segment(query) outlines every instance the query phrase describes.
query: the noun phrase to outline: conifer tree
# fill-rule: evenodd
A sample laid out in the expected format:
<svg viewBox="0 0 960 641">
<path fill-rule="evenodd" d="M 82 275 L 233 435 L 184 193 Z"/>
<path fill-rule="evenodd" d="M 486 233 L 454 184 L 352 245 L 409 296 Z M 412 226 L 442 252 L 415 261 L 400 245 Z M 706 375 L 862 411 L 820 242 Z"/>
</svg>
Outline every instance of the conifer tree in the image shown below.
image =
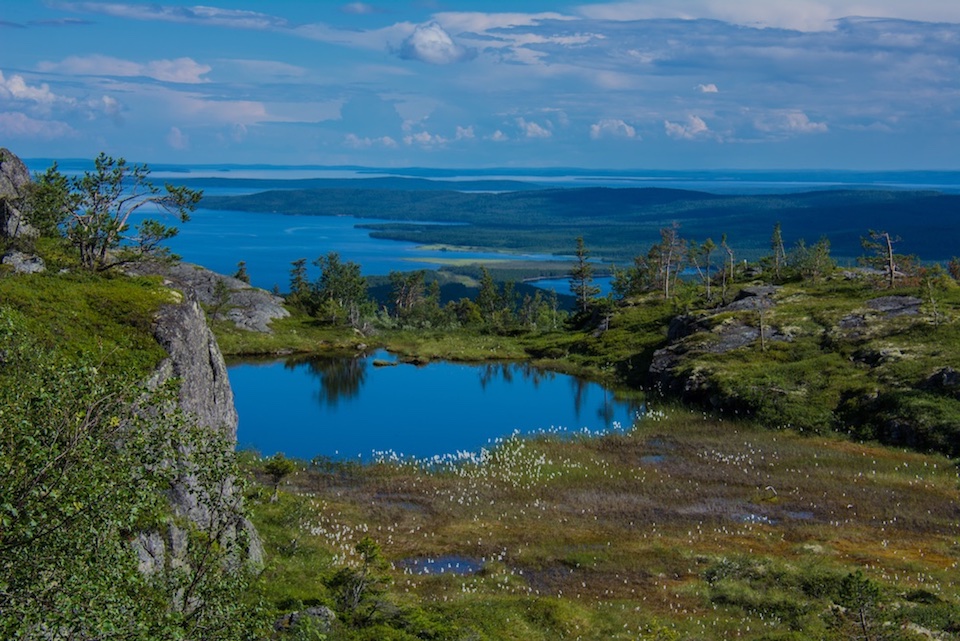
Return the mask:
<svg viewBox="0 0 960 641">
<path fill-rule="evenodd" d="M 600 288 L 593 284 L 593 267 L 588 261 L 590 253 L 585 247 L 583 236 L 576 238 L 577 247 L 575 252 L 576 262 L 570 274 L 570 288 L 577 301 L 577 311 L 582 314 L 589 310 L 592 299 L 600 293 Z"/>
</svg>

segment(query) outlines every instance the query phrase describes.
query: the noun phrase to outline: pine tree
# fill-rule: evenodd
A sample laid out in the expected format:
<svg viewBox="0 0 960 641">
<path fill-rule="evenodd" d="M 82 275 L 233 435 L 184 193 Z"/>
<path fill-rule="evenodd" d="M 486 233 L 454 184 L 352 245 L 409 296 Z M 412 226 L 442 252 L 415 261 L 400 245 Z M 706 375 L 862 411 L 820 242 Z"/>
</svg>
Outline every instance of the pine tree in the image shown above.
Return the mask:
<svg viewBox="0 0 960 641">
<path fill-rule="evenodd" d="M 589 252 L 585 247 L 582 236 L 576 239 L 577 246 L 575 254 L 576 262 L 570 274 L 570 289 L 576 299 L 578 312 L 582 314 L 589 311 L 592 299 L 600 293 L 600 288 L 593 284 L 593 266 L 588 262 Z"/>
</svg>

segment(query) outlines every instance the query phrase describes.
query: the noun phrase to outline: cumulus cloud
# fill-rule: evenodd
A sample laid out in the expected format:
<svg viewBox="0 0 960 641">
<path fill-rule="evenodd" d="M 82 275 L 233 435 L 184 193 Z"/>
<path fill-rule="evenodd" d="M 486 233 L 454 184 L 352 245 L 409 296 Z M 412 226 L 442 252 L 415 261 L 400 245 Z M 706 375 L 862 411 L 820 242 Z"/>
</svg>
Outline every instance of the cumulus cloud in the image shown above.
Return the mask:
<svg viewBox="0 0 960 641">
<path fill-rule="evenodd" d="M 545 128 L 537 123 L 532 121 L 528 121 L 521 117 L 516 119 L 516 122 L 518 126 L 527 138 L 539 138 L 543 139 L 552 137 L 552 133 L 549 129 Z"/>
<path fill-rule="evenodd" d="M 697 84 L 696 89 L 702 93 L 718 93 L 719 90 L 716 84 L 711 83 L 707 84 Z"/>
<path fill-rule="evenodd" d="M 37 86 L 29 86 L 21 75 L 12 75 L 8 80 L 0 70 L 0 98 L 3 98 L 49 105 L 61 99 L 52 92 L 47 84 L 41 84 Z"/>
<path fill-rule="evenodd" d="M 473 139 L 475 138 L 475 134 L 472 126 L 465 127 L 457 126 L 456 129 L 455 140 Z"/>
<path fill-rule="evenodd" d="M 106 95 L 79 99 L 54 93 L 47 84 L 31 85 L 20 75 L 13 75 L 8 78 L 0 71 L 0 101 L 9 102 L 25 106 L 36 115 L 48 115 L 52 113 L 63 115 L 71 113 L 80 114 L 89 120 L 93 120 L 100 116 L 106 116 L 118 124 L 122 123 L 123 106 L 116 98 Z M 25 123 L 23 127 L 29 127 L 30 123 Z"/>
<path fill-rule="evenodd" d="M 0 137 L 19 138 L 30 138 L 50 140 L 76 135 L 76 131 L 66 123 L 58 121 L 42 120 L 35 119 L 19 112 L 0 112 Z"/>
<path fill-rule="evenodd" d="M 369 137 L 361 137 L 349 132 L 344 139 L 344 144 L 349 147 L 356 149 L 368 149 L 374 146 L 381 146 L 389 148 L 393 148 L 397 147 L 397 142 L 389 136 L 385 136 L 373 138 Z"/>
<path fill-rule="evenodd" d="M 590 126 L 590 137 L 595 140 L 605 137 L 620 138 L 626 138 L 631 139 L 636 137 L 636 133 L 635 128 L 620 119 L 606 119 L 601 119 L 601 120 Z"/>
<path fill-rule="evenodd" d="M 166 141 L 169 146 L 174 149 L 181 150 L 187 149 L 189 146 L 189 137 L 185 134 L 177 127 L 173 125 L 168 132 L 166 137 Z"/>
<path fill-rule="evenodd" d="M 500 130 L 498 128 L 488 139 L 495 142 L 502 142 L 510 139 L 509 137 Z"/>
<path fill-rule="evenodd" d="M 99 99 L 91 100 L 87 103 L 89 108 L 95 113 L 101 113 L 112 119 L 115 124 L 119 125 L 123 124 L 123 105 L 117 100 L 111 96 L 104 95 Z"/>
<path fill-rule="evenodd" d="M 211 66 L 200 64 L 187 57 L 170 60 L 164 59 L 141 63 L 100 55 L 72 56 L 60 62 L 42 62 L 37 66 L 41 71 L 64 73 L 74 75 L 112 76 L 123 77 L 147 77 L 166 82 L 193 84 L 205 82 L 202 76 L 210 72 Z"/>
<path fill-rule="evenodd" d="M 687 116 L 686 123 L 677 123 L 669 121 L 665 121 L 665 130 L 668 136 L 677 139 L 692 140 L 710 133 L 709 126 L 698 116 L 692 114 Z"/>
<path fill-rule="evenodd" d="M 409 134 L 403 137 L 403 142 L 409 146 L 415 144 L 424 147 L 430 147 L 441 146 L 447 143 L 449 139 L 437 134 L 432 134 L 426 131 L 420 131 L 420 132 Z"/>
<path fill-rule="evenodd" d="M 451 36 L 436 21 L 417 26 L 413 33 L 402 43 L 399 52 L 401 58 L 426 62 L 432 64 L 447 64 L 466 61 L 475 58 L 476 50 L 466 48 L 454 42 Z"/>
<path fill-rule="evenodd" d="M 828 131 L 828 125 L 824 122 L 814 122 L 804 113 L 800 111 L 781 111 L 765 115 L 756 119 L 753 124 L 759 131 L 770 133 L 797 134 L 824 133 Z"/>
</svg>

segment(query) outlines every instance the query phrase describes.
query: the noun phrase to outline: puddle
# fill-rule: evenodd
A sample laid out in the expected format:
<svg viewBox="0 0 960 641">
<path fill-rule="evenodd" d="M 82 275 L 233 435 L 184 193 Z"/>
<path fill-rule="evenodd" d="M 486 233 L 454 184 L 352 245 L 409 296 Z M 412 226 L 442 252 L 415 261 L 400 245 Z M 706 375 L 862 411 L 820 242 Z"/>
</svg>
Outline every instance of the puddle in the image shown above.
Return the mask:
<svg viewBox="0 0 960 641">
<path fill-rule="evenodd" d="M 478 573 L 482 568 L 484 563 L 475 559 L 453 555 L 436 557 L 420 558 L 410 558 L 399 561 L 396 566 L 411 574 L 423 575 L 454 574 L 460 576 Z"/>
<path fill-rule="evenodd" d="M 660 464 L 666 461 L 666 455 L 660 454 L 655 454 L 653 455 L 647 455 L 641 456 L 640 460 L 641 464 L 646 464 L 653 465 Z"/>
<path fill-rule="evenodd" d="M 815 516 L 813 512 L 807 511 L 788 511 L 784 513 L 787 517 L 796 520 L 813 520 Z"/>
</svg>

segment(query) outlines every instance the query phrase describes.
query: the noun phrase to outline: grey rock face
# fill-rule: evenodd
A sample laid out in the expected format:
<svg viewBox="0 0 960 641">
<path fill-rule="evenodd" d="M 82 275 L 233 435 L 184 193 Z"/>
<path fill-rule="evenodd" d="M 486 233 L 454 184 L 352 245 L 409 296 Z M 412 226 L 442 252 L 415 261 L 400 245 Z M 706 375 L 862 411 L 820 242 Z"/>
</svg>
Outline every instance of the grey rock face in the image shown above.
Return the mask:
<svg viewBox="0 0 960 641">
<path fill-rule="evenodd" d="M 174 265 L 160 264 L 139 265 L 131 269 L 136 273 L 159 275 L 170 281 L 179 288 L 188 291 L 196 300 L 215 312 L 217 318 L 230 320 L 240 329 L 267 333 L 271 331 L 269 325 L 271 321 L 289 316 L 289 312 L 282 306 L 282 299 L 264 290 L 253 287 L 240 280 L 219 274 L 200 266 L 187 263 L 179 263 Z M 222 282 L 225 287 L 220 289 L 227 295 L 222 299 L 218 290 L 218 282 Z"/>
<path fill-rule="evenodd" d="M 158 315 L 154 335 L 170 356 L 159 366 L 150 384 L 156 387 L 173 378 L 179 381 L 179 407 L 201 427 L 226 436 L 227 447 L 233 448 L 236 441 L 237 415 L 223 357 L 198 302 L 188 295 L 179 303 L 164 306 Z M 179 479 L 169 491 L 169 498 L 175 517 L 186 519 L 208 532 L 216 532 L 223 545 L 240 550 L 231 563 L 262 563 L 262 550 L 255 529 L 239 512 L 241 498 L 231 479 L 213 489 L 203 487 L 194 469 L 179 470 Z M 151 572 L 168 565 L 174 567 L 185 562 L 188 538 L 185 531 L 176 525 L 170 525 L 165 532 L 147 532 L 140 535 L 136 545 L 141 571 Z"/>
<path fill-rule="evenodd" d="M 180 407 L 186 412 L 196 417 L 200 425 L 225 432 L 231 440 L 235 440 L 238 419 L 224 360 L 212 332 L 207 325 L 203 311 L 195 300 L 188 298 L 182 304 L 164 306 L 158 316 L 155 331 L 156 339 L 170 355 L 161 365 L 156 376 L 159 382 L 175 377 L 180 379 Z"/>
<path fill-rule="evenodd" d="M 10 265 L 15 273 L 22 274 L 38 273 L 46 270 L 45 263 L 40 257 L 23 253 L 18 251 L 10 251 L 3 255 L 0 264 Z"/>
<path fill-rule="evenodd" d="M 14 238 L 20 236 L 35 236 L 37 232 L 24 221 L 20 208 L 22 199 L 25 195 L 27 186 L 31 183 L 31 176 L 25 164 L 14 154 L 5 148 L 0 148 L 0 237 Z"/>
</svg>

